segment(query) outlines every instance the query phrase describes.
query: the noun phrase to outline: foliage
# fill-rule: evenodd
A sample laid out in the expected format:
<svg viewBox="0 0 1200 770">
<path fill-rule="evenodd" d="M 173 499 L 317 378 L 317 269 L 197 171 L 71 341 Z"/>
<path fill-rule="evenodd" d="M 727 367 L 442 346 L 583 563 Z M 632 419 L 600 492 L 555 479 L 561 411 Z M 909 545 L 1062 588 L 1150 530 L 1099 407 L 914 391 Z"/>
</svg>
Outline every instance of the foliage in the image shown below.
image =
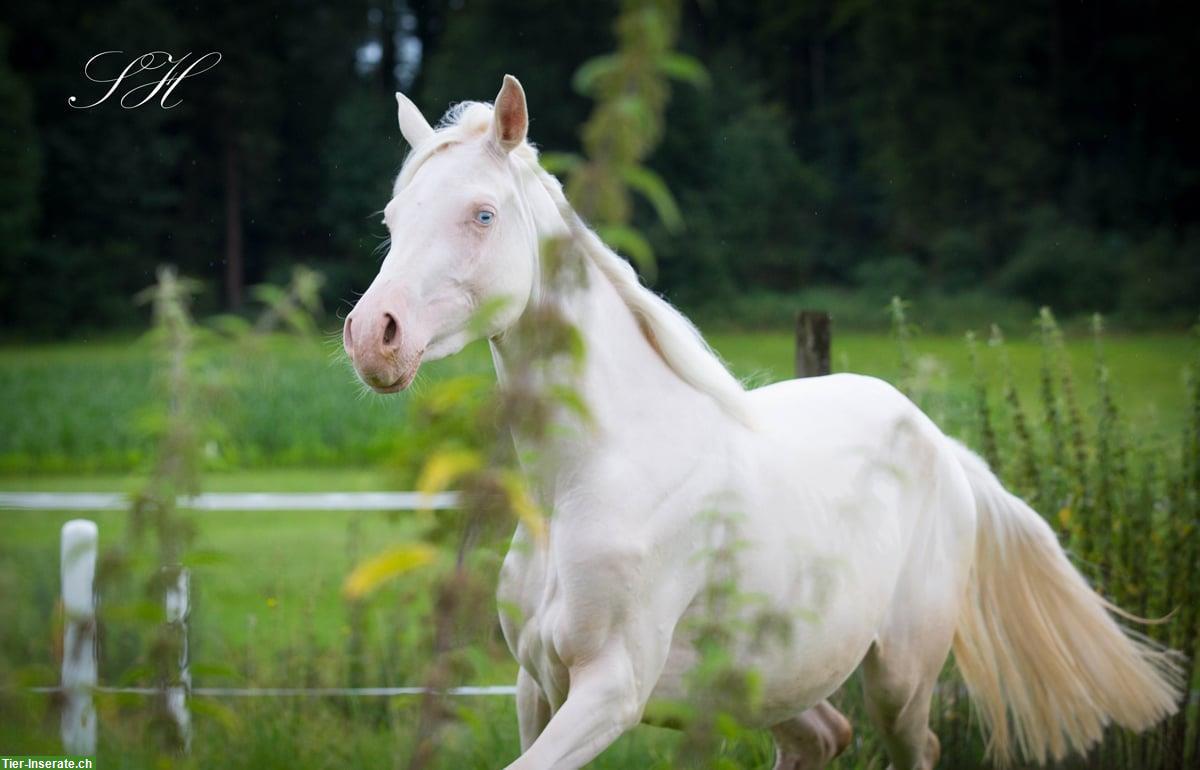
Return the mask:
<svg viewBox="0 0 1200 770">
<path fill-rule="evenodd" d="M 495 97 L 499 80 L 505 72 L 519 78 L 526 93 L 534 120 L 530 135 L 544 150 L 574 150 L 579 144 L 579 128 L 588 117 L 592 101 L 569 86 L 580 63 L 613 49 L 612 21 L 619 8 L 619 0 L 601 0 L 567 7 L 556 0 L 530 0 L 519 3 L 498 2 L 413 4 L 419 16 L 422 4 L 439 30 L 417 36 L 423 53 L 413 86 L 403 89 L 432 117 L 456 102 L 468 99 L 489 100 Z M 387 111 L 389 120 L 394 117 L 394 110 Z"/>
<path fill-rule="evenodd" d="M 632 0 L 624 3 L 615 23 L 618 51 L 587 60 L 576 71 L 571 83 L 576 91 L 595 100 L 593 112 L 581 129 L 585 157 L 566 154 L 551 155 L 549 169 L 567 172 L 566 194 L 578 212 L 609 245 L 629 257 L 646 276 L 654 277 L 656 270 L 653 248 L 638 230 L 629 226 L 632 215 L 631 192 L 638 192 L 653 210 L 662 226 L 675 233 L 683 227 L 683 217 L 665 181 L 642 162 L 661 141 L 671 78 L 707 86 L 707 75 L 700 62 L 672 49 L 678 30 L 680 7 L 675 0 Z"/>
<path fill-rule="evenodd" d="M 153 333 L 159 348 L 162 410 L 154 427 L 156 449 L 145 489 L 136 494 L 132 512 L 133 532 L 137 535 L 147 532 L 155 535 L 161 563 L 165 566 L 179 564 L 183 549 L 190 532 L 177 513 L 176 500 L 179 496 L 191 496 L 199 493 L 201 438 L 197 431 L 203 422 L 197 401 L 197 386 L 191 371 L 193 336 L 192 323 L 188 309 L 189 295 L 196 290 L 194 284 L 178 277 L 172 268 L 161 268 L 157 283 L 143 292 L 140 298 L 152 304 L 155 321 Z"/>
<path fill-rule="evenodd" d="M 1196 682 L 1200 619 L 1194 594 L 1200 560 L 1200 495 L 1195 494 L 1200 457 L 1200 392 L 1194 386 L 1200 346 L 1194 347 L 1187 381 L 1192 414 L 1184 420 L 1182 441 L 1141 436 L 1130 427 L 1121 404 L 1128 402 L 1114 392 L 1100 315 L 1094 317 L 1094 382 L 1099 403 L 1084 418 L 1058 326 L 1047 308 L 1038 319 L 1043 358 L 1039 398 L 1044 419 L 1031 419 L 1007 375 L 1001 383 L 1007 408 L 995 415 L 986 396 L 989 383 L 980 375 L 976 405 L 986 452 L 997 454 L 1006 482 L 1022 492 L 1049 521 L 1085 573 L 1105 596 L 1136 617 L 1153 619 L 1150 625 L 1135 624 L 1138 631 L 1179 652 L 1186 668 L 1184 682 Z M 1088 758 L 1069 761 L 1066 766 L 1164 768 L 1193 766 L 1200 758 L 1200 730 L 1190 698 L 1176 715 L 1140 737 L 1109 730 L 1105 743 Z M 977 750 L 972 743 L 957 744 L 943 739 L 943 760 L 955 766 L 970 760 Z M 968 719 L 964 704 L 942 704 L 942 719 Z M 999 420 L 1012 426 L 1002 432 L 998 451 L 986 431 Z"/>
<path fill-rule="evenodd" d="M 321 186 L 325 191 L 317 210 L 320 227 L 329 234 L 329 245 L 311 258 L 311 264 L 328 278 L 322 294 L 325 300 L 336 300 L 348 313 L 355 291 L 364 291 L 375 273 L 377 261 L 372 258 L 386 242 L 386 233 L 378 213 L 389 198 L 393 176 L 400 166 L 402 140 L 396 127 L 395 112 L 375 84 L 355 84 L 338 104 L 332 115 L 332 123 L 317 153 L 322 170 Z M 281 272 L 292 259 L 273 268 Z"/>
<path fill-rule="evenodd" d="M 394 546 L 358 565 L 346 578 L 343 585 L 343 594 L 348 600 L 359 601 L 386 582 L 426 565 L 435 559 L 436 553 L 432 547 L 419 543 Z"/>
<path fill-rule="evenodd" d="M 800 287 L 819 274 L 825 246 L 816 226 L 830 192 L 825 180 L 797 154 L 790 138 L 789 115 L 777 104 L 764 104 L 762 89 L 743 79 L 745 68 L 724 56 L 715 62 L 712 88 L 697 95 L 684 88 L 679 100 L 690 109 L 683 115 L 672 115 L 673 129 L 657 162 L 667 172 L 678 162 L 682 207 L 689 227 L 679 234 L 660 227 L 650 230 L 655 248 L 662 256 L 662 284 L 677 289 L 682 304 L 729 302 L 756 287 Z"/>
<path fill-rule="evenodd" d="M 488 99 L 504 71 L 520 75 L 537 118 L 531 136 L 560 155 L 577 147 L 593 96 L 622 93 L 583 130 L 583 146 L 615 161 L 609 175 L 577 162 L 573 194 L 620 248 L 647 265 L 653 252 L 659 288 L 691 305 L 734 299 L 743 292 L 793 294 L 818 284 L 886 300 L 892 294 L 992 292 L 1073 315 L 1101 310 L 1114 321 L 1186 326 L 1199 303 L 1196 124 L 1178 105 L 1196 102 L 1195 79 L 1177 77 L 1189 66 L 1188 26 L 1174 6 L 1146 14 L 1112 1 L 1087 9 L 1022 2 L 987 8 L 962 0 L 947 3 L 705 2 L 672 10 L 652 3 L 611 26 L 620 4 L 390 2 L 209 4 L 204 10 L 133 0 L 98 5 L 72 0 L 55 8 L 27 3 L 6 16 L 9 44 L 1 81 L 7 139 L 21 150 L 0 155 L 19 166 L 2 176 L 5 226 L 18 229 L 0 243 L 0 317 L 11 334 L 72 334 L 82 327 L 132 326 L 142 320 L 127 299 L 164 260 L 205 282 L 198 311 L 221 307 L 230 231 L 242 232 L 245 283 L 283 282 L 294 264 L 311 264 L 329 275 L 323 303 L 333 309 L 369 280 L 381 231 L 372 225 L 401 157 L 392 93 L 402 87 L 429 111 L 465 98 Z M 80 64 L 114 40 L 127 50 L 224 50 L 226 58 L 216 69 L 180 86 L 181 107 L 78 111 L 65 108 L 62 97 L 84 87 Z M 610 54 L 614 37 L 635 46 L 635 57 Z M 662 149 L 650 159 L 639 148 L 662 138 Z M 363 57 L 372 42 L 384 51 L 378 63 Z M 666 104 L 667 82 L 687 83 Z"/>
<path fill-rule="evenodd" d="M 269 284 L 262 284 L 253 288 L 254 295 L 265 307 L 255 325 L 255 331 L 261 333 L 273 331 L 278 327 L 283 327 L 295 333 L 306 335 L 316 334 L 317 328 L 314 318 L 321 315 L 321 290 L 325 280 L 322 274 L 303 266 L 295 266 L 292 272 L 291 281 L 285 289 Z"/>
<path fill-rule="evenodd" d="M 188 308 L 189 297 L 196 289 L 194 284 L 177 276 L 172 268 L 159 268 L 157 284 L 143 291 L 139 298 L 152 304 L 155 323 L 153 331 L 160 349 L 161 361 L 162 398 L 165 403 L 154 460 L 145 486 L 133 496 L 130 513 L 130 532 L 135 544 L 150 534 L 156 544 L 156 563 L 145 583 L 146 601 L 151 605 L 164 600 L 165 593 L 187 583 L 188 578 L 182 561 L 195 533 L 191 521 L 178 510 L 177 498 L 199 494 L 200 419 L 197 388 L 191 369 L 192 324 Z M 145 653 L 145 664 L 162 695 L 156 697 L 150 729 L 165 750 L 186 750 L 191 736 L 172 718 L 167 688 L 182 688 L 186 698 L 190 684 L 180 670 L 188 659 L 187 629 L 183 618 L 162 617 L 162 622 L 153 623 Z M 113 573 L 125 553 L 118 549 L 105 558 L 111 563 L 108 572 Z"/>
<path fill-rule="evenodd" d="M 884 292 L 882 287 L 870 292 L 822 284 L 793 292 L 759 290 L 742 292 L 732 296 L 718 295 L 693 303 L 685 301 L 680 304 L 689 310 L 688 315 L 708 330 L 779 332 L 792 326 L 797 309 L 819 309 L 830 313 L 838 333 L 887 330 L 889 326 L 888 304 L 895 291 Z M 994 293 L 977 291 L 947 293 L 939 290 L 928 290 L 914 294 L 904 294 L 920 311 L 924 331 L 944 334 L 993 322 L 1010 329 L 1023 328 L 1035 312 L 1035 307 L 1024 301 L 1008 299 Z"/>
<path fill-rule="evenodd" d="M 6 119 L 6 130 L 0 133 L 0 179 L 5 180 L 0 186 L 0 245 L 0 275 L 11 277 L 17 273 L 17 263 L 33 245 L 35 224 L 38 213 L 38 194 L 41 161 L 33 113 L 33 100 L 27 84 L 13 72 L 8 60 L 9 31 L 0 23 L 0 112 Z M 14 282 L 4 279 L 0 284 L 0 307 L 13 303 Z"/>
</svg>

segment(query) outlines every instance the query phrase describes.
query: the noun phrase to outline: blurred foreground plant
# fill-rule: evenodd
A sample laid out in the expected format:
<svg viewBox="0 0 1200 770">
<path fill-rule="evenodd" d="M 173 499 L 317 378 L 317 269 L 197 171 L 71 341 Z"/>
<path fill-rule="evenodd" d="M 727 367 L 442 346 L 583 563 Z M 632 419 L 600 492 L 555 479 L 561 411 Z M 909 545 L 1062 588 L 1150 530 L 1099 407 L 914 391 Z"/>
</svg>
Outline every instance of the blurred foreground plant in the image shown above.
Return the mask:
<svg viewBox="0 0 1200 770">
<path fill-rule="evenodd" d="M 261 335 L 282 330 L 301 336 L 314 336 L 318 331 L 317 319 L 321 317 L 323 311 L 320 293 L 326 282 L 325 275 L 304 265 L 297 265 L 292 268 L 291 280 L 284 286 L 267 283 L 257 285 L 252 288 L 252 296 L 263 307 L 252 325 L 239 315 L 225 314 L 219 315 L 209 321 L 213 326 L 230 337 L 245 338 L 250 334 Z"/>
<path fill-rule="evenodd" d="M 648 241 L 629 224 L 632 214 L 631 191 L 644 197 L 668 231 L 678 231 L 683 225 L 682 213 L 664 180 L 643 163 L 661 139 L 665 126 L 664 116 L 672 78 L 703 88 L 708 85 L 708 75 L 700 61 L 673 49 L 678 34 L 680 7 L 678 0 L 624 0 L 614 26 L 619 50 L 586 61 L 576 72 L 572 82 L 575 90 L 597 102 L 582 130 L 585 157 L 567 153 L 548 153 L 541 158 L 544 166 L 553 173 L 567 174 L 566 193 L 578 212 L 593 225 L 604 241 L 633 260 L 644 276 L 651 280 L 657 271 L 653 250 Z"/>
<path fill-rule="evenodd" d="M 190 298 L 198 289 L 200 284 L 178 276 L 170 266 L 158 270 L 158 283 L 139 294 L 139 300 L 152 304 L 154 325 L 151 336 L 162 357 L 162 387 L 166 406 L 161 423 L 156 453 L 147 482 L 132 500 L 131 531 L 136 540 L 150 534 L 157 544 L 157 565 L 145 585 L 147 607 L 160 607 L 169 591 L 176 598 L 153 630 L 147 652 L 149 672 L 161 694 L 156 697 L 151 726 L 166 750 L 186 750 L 190 739 L 184 703 L 190 695 L 186 617 L 188 577 L 183 565 L 184 553 L 195 537 L 194 524 L 178 510 L 178 497 L 198 495 L 200 486 L 201 441 L 198 431 L 203 419 L 197 405 L 197 389 L 190 362 L 194 338 L 193 326 L 188 307 Z"/>
</svg>

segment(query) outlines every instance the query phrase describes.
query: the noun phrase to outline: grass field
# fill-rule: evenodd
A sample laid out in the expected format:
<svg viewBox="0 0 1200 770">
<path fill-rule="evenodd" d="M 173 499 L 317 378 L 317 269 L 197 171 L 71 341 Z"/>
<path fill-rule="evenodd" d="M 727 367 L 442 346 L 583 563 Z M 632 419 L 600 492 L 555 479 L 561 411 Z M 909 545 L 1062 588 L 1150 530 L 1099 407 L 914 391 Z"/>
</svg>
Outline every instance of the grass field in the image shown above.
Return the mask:
<svg viewBox="0 0 1200 770">
<path fill-rule="evenodd" d="M 188 557 L 195 578 L 191 652 L 196 686 L 419 685 L 428 674 L 435 578 L 452 558 L 389 584 L 360 606 L 344 600 L 340 586 L 353 565 L 393 543 L 426 539 L 453 520 L 454 513 L 190 513 L 198 533 Z M 318 491 L 387 489 L 408 484 L 419 451 L 398 452 L 410 440 L 409 396 L 386 398 L 364 394 L 345 365 L 337 342 L 279 337 L 247 343 L 207 342 L 195 354 L 206 410 L 205 491 Z M 0 490 L 134 491 L 152 453 L 158 391 L 155 358 L 141 341 L 0 349 Z M 190 759 L 172 760 L 153 751 L 144 697 L 100 698 L 101 767 L 303 767 L 391 766 L 408 754 L 418 715 L 416 699 L 192 699 L 198 732 Z M 58 529 L 72 512 L 0 512 L 0 753 L 53 753 L 57 750 L 57 705 L 52 697 L 25 695 L 4 686 L 54 683 L 58 675 Z M 1194 357 L 1194 342 L 1183 335 L 1112 336 L 1103 342 L 1115 399 L 1138 452 L 1177 442 L 1190 416 L 1183 369 Z M 145 684 L 148 633 L 162 617 L 145 586 L 156 565 L 148 546 L 134 542 L 126 513 L 94 515 L 101 528 L 102 683 Z M 968 349 L 959 337 L 921 336 L 913 341 L 916 375 L 909 381 L 922 403 L 947 430 L 974 440 L 976 427 Z M 499 767 L 517 755 L 514 709 L 507 698 L 462 702 L 442 737 L 434 767 Z M 790 376 L 793 342 L 787 333 L 714 334 L 711 341 L 739 375 L 755 386 Z M 1004 351 L 980 348 L 996 405 L 999 385 L 1010 376 L 1029 416 L 1041 421 L 1040 368 L 1043 352 L 1031 333 L 1012 333 Z M 458 683 L 511 684 L 515 672 L 488 607 L 470 637 L 459 641 Z M 902 369 L 898 344 L 885 334 L 839 334 L 834 341 L 833 368 L 897 379 Z M 678 734 L 643 726 L 622 739 L 593 766 L 600 768 L 671 767 Z M 1065 351 L 1089 425 L 1099 409 L 1091 339 L 1070 339 Z M 478 344 L 454 360 L 428 366 L 415 390 L 429 395 L 445 377 L 490 372 L 487 350 Z M 720 751 L 730 767 L 768 766 L 771 746 L 764 735 L 731 735 Z M 868 731 L 839 767 L 882 768 L 882 757 Z M 498 543 L 473 555 L 472 570 L 487 587 L 495 577 L 502 545 Z M 956 711 L 947 711 L 938 731 L 970 732 Z"/>
<path fill-rule="evenodd" d="M 209 416 L 206 461 L 210 470 L 323 466 L 364 468 L 391 459 L 405 439 L 407 395 L 386 398 L 365 392 L 352 376 L 337 341 L 301 340 L 282 337 L 245 343 L 215 343 L 202 346 L 197 355 Z M 154 405 L 161 403 L 154 375 L 155 359 L 145 343 L 132 341 L 0 349 L 0 474 L 71 474 L 135 470 L 144 466 L 153 448 Z M 1183 372 L 1191 344 L 1185 334 L 1111 337 L 1104 346 L 1125 413 L 1140 433 L 1175 432 L 1184 406 Z M 971 378 L 967 349 L 961 337 L 919 336 L 913 345 L 933 416 L 953 433 L 964 429 L 962 411 Z M 710 340 L 739 376 L 755 386 L 791 376 L 794 341 L 787 333 L 715 334 Z M 885 334 L 846 334 L 834 337 L 833 369 L 871 374 L 895 381 L 901 368 L 897 344 Z M 1005 347 L 1012 366 L 1005 367 L 999 352 L 984 348 L 984 363 L 998 376 L 1002 369 L 1010 372 L 1023 399 L 1032 404 L 1037 393 L 1041 351 L 1029 334 L 1015 334 Z M 419 393 L 433 389 L 441 378 L 467 373 L 492 376 L 487 347 L 477 344 L 458 357 L 426 366 L 414 389 Z M 1079 339 L 1068 341 L 1068 354 L 1085 406 L 1095 401 L 1091 340 Z"/>
</svg>

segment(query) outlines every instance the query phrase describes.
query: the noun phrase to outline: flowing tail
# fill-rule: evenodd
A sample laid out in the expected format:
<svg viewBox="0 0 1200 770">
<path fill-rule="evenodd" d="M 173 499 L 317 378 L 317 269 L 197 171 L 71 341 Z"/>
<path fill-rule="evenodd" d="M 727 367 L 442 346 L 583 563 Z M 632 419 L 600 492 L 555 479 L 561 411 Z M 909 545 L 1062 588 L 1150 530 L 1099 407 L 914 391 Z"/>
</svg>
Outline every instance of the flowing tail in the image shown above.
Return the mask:
<svg viewBox="0 0 1200 770">
<path fill-rule="evenodd" d="M 1130 617 L 1091 589 L 1083 576 L 1072 566 L 1049 525 L 1026 503 L 1005 489 L 983 460 L 960 445 L 956 445 L 958 458 L 966 473 L 976 500 L 978 527 L 975 565 L 953 646 L 956 659 L 989 738 L 989 754 L 1002 766 L 1011 760 L 1014 743 L 1025 759 L 1042 764 L 1049 758 L 1059 759 L 1072 750 L 1083 754 L 1100 739 L 1109 721 L 1139 732 L 1177 711 L 1183 682 L 1176 654 L 1117 624 L 1113 614 Z"/>
</svg>

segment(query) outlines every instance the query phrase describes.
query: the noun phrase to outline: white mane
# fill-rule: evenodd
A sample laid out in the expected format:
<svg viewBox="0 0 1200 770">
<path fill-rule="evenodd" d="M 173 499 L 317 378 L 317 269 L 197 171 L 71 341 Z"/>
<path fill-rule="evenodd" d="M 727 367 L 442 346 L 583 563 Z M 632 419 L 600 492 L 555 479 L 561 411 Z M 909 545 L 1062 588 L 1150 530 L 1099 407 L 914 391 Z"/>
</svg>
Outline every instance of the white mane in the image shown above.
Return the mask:
<svg viewBox="0 0 1200 770">
<path fill-rule="evenodd" d="M 651 344 L 670 368 L 688 384 L 713 398 L 729 414 L 745 424 L 752 423 L 746 392 L 738 380 L 732 375 L 693 324 L 677 310 L 642 284 L 632 265 L 609 248 L 575 213 L 566 199 L 559 181 L 540 166 L 536 149 L 526 141 L 508 154 L 518 162 L 524 182 L 536 181 L 550 197 L 581 242 L 581 249 L 613 286 L 639 323 Z M 442 119 L 432 137 L 413 149 L 403 164 L 395 184 L 395 193 L 404 188 L 426 160 L 445 147 L 474 139 L 489 129 L 492 118 L 492 105 L 476 102 L 463 102 L 452 107 Z"/>
</svg>

